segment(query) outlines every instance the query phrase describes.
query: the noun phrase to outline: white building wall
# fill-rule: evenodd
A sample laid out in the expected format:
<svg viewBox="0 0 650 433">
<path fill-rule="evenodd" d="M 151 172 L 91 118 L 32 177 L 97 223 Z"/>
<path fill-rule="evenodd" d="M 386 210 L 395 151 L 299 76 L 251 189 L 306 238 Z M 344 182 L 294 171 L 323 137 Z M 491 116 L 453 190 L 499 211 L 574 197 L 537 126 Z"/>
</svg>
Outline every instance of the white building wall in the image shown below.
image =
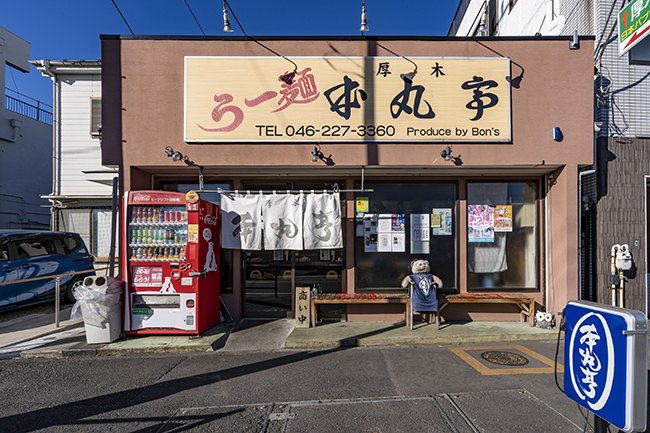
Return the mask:
<svg viewBox="0 0 650 433">
<path fill-rule="evenodd" d="M 607 21 L 613 0 L 600 0 L 597 17 L 598 24 L 598 31 L 596 35 L 596 42 L 601 41 L 601 34 L 604 30 L 601 45 L 605 47 L 602 52 L 602 59 L 596 58 L 596 64 L 602 74 L 601 85 L 597 86 L 596 122 L 603 122 L 608 127 L 601 129 L 600 135 L 634 137 L 650 137 L 650 74 L 650 65 L 629 65 L 628 54 L 618 57 L 617 28 L 617 17 L 620 9 L 621 1 L 617 1 L 608 23 Z M 614 39 L 610 43 L 607 39 L 613 27 L 611 34 Z"/>
<path fill-rule="evenodd" d="M 39 197 L 51 191 L 52 165 L 52 125 L 34 119 L 6 107 L 5 71 L 6 65 L 11 65 L 16 73 L 22 73 L 29 70 L 29 43 L 0 26 L 0 229 L 48 229 L 50 224 L 49 202 Z M 21 109 L 26 105 L 16 106 L 14 102 L 11 106 Z"/>
<path fill-rule="evenodd" d="M 73 195 L 92 196 L 111 194 L 111 187 L 92 180 L 98 177 L 97 172 L 107 172 L 106 168 L 101 165 L 101 157 L 100 138 L 91 136 L 91 98 L 101 98 L 101 74 L 83 75 L 70 75 L 60 74 L 58 77 L 60 85 L 60 133 L 59 137 L 60 149 L 60 185 L 59 194 L 67 196 Z M 106 174 L 102 176 L 109 184 L 114 175 Z"/>
</svg>

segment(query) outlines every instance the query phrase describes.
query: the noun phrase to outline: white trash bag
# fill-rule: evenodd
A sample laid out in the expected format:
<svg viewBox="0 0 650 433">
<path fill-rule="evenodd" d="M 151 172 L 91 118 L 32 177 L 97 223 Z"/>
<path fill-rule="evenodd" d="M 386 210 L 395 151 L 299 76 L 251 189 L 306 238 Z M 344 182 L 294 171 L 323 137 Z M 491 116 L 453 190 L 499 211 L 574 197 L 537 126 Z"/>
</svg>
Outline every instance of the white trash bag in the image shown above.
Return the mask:
<svg viewBox="0 0 650 433">
<path fill-rule="evenodd" d="M 105 328 L 111 317 L 121 310 L 121 304 L 122 282 L 114 278 L 100 276 L 98 277 L 85 277 L 83 284 L 75 289 L 74 296 L 77 301 L 72 308 L 70 318 L 72 320 L 77 320 L 83 318 L 84 324 L 101 328 Z"/>
</svg>

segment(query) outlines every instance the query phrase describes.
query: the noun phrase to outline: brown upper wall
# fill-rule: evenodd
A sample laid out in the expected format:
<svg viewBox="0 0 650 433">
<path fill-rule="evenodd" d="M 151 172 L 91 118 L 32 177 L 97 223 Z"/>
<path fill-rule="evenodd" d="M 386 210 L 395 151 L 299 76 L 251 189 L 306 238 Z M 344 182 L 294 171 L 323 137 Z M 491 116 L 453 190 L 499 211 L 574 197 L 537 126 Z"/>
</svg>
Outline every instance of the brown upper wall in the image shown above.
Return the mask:
<svg viewBox="0 0 650 433">
<path fill-rule="evenodd" d="M 461 155 L 465 167 L 545 164 L 550 165 L 584 165 L 593 163 L 593 38 L 582 39 L 580 50 L 569 50 L 569 38 L 482 39 L 478 42 L 467 39 L 409 40 L 341 40 L 264 40 L 264 45 L 285 56 L 393 56 L 393 52 L 403 56 L 497 57 L 496 51 L 512 60 L 512 76 L 517 77 L 524 70 L 519 88 L 512 88 L 512 143 L 453 143 L 454 155 Z M 103 163 L 111 163 L 123 157 L 124 166 L 167 166 L 172 164 L 163 151 L 166 145 L 187 154 L 205 166 L 292 166 L 310 165 L 309 153 L 313 144 L 260 143 L 256 144 L 186 144 L 183 140 L 184 98 L 184 56 L 268 56 L 273 54 L 254 42 L 242 40 L 176 39 L 155 39 L 103 36 L 102 40 L 103 94 L 106 102 L 109 97 L 112 105 L 103 104 Z M 449 166 L 439 155 L 444 144 L 369 144 L 365 143 L 335 144 L 326 143 L 323 150 L 336 156 L 337 166 L 383 165 L 388 166 Z M 553 141 L 552 131 L 558 125 L 565 136 L 562 142 Z"/>
</svg>

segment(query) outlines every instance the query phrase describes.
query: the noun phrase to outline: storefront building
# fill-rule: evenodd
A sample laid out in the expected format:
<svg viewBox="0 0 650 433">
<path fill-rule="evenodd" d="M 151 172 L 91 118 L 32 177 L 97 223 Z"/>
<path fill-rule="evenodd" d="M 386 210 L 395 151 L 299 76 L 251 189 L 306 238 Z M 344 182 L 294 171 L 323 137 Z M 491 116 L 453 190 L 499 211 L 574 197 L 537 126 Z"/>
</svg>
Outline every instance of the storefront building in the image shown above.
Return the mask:
<svg viewBox="0 0 650 433">
<path fill-rule="evenodd" d="M 208 199 L 221 202 L 217 188 L 246 196 L 330 194 L 340 196 L 342 245 L 318 249 L 269 245 L 222 249 L 222 297 L 234 317 L 294 317 L 295 287 L 309 287 L 324 292 L 358 294 L 397 292 L 412 259 L 426 259 L 444 284 L 441 293 L 482 294 L 523 294 L 534 297 L 539 308 L 557 315 L 569 300 L 578 299 L 578 171 L 593 161 L 593 39 L 582 40 L 580 49 L 569 49 L 569 38 L 403 38 L 261 39 L 257 42 L 236 38 L 102 36 L 103 164 L 120 166 L 122 191 L 145 189 L 181 191 L 199 188 L 199 174 Z M 445 320 L 519 320 L 519 308 L 504 304 L 451 304 L 442 314 Z M 351 305 L 324 309 L 322 317 L 344 317 L 348 320 L 397 321 L 404 319 L 403 305 Z M 179 151 L 185 158 L 175 161 L 168 156 Z"/>
</svg>

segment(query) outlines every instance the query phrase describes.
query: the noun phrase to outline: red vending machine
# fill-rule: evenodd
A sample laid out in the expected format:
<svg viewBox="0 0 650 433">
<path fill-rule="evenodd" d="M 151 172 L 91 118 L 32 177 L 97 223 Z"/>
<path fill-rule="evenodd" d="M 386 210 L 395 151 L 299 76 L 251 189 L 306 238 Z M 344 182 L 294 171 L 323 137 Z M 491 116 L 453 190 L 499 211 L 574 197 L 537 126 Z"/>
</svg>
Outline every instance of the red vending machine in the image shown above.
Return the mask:
<svg viewBox="0 0 650 433">
<path fill-rule="evenodd" d="M 219 253 L 220 213 L 217 205 L 200 199 L 199 194 L 193 191 L 185 193 L 158 191 L 130 191 L 125 193 L 122 214 L 123 232 L 121 261 L 125 285 L 124 308 L 124 334 L 198 334 L 219 323 L 220 302 Z"/>
</svg>

